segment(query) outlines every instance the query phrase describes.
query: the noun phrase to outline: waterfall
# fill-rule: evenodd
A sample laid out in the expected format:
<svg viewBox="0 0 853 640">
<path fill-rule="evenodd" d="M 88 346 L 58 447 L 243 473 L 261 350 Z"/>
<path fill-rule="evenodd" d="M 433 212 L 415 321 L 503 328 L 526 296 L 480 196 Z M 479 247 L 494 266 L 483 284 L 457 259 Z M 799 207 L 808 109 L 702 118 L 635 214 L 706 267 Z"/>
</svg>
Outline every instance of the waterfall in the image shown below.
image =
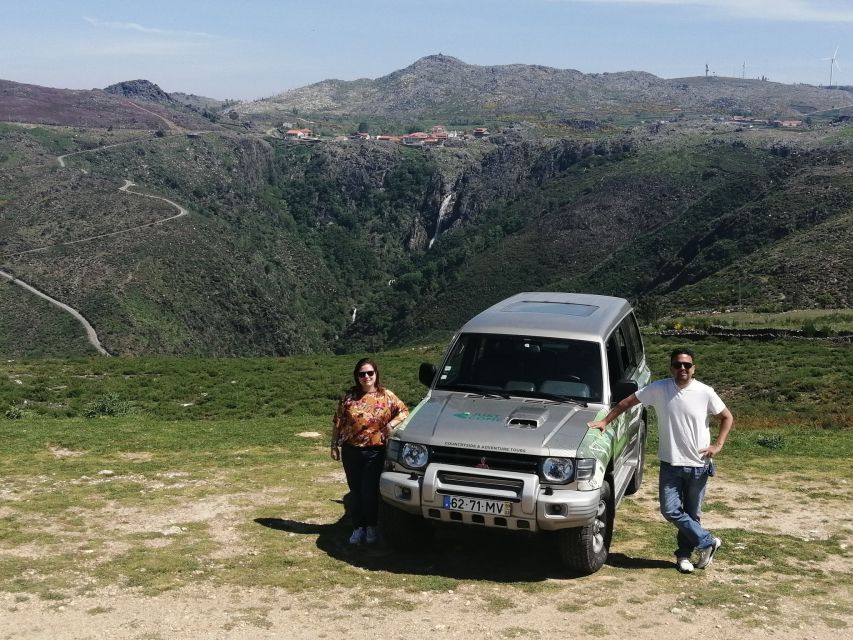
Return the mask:
<svg viewBox="0 0 853 640">
<path fill-rule="evenodd" d="M 444 196 L 441 204 L 436 222 L 435 231 L 433 236 L 429 243 L 428 248 L 432 247 L 440 232 L 442 222 L 445 217 L 447 211 L 452 207 L 455 200 L 455 196 L 453 192 L 450 192 Z"/>
</svg>

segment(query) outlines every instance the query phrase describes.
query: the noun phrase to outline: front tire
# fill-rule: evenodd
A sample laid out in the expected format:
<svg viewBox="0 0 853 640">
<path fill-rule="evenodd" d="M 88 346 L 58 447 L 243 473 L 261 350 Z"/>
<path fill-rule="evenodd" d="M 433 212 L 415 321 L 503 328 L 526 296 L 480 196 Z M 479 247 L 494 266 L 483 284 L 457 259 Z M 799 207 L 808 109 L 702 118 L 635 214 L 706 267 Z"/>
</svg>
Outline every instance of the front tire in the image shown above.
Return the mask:
<svg viewBox="0 0 853 640">
<path fill-rule="evenodd" d="M 403 551 L 417 551 L 430 544 L 434 531 L 430 523 L 422 517 L 403 511 L 392 506 L 380 499 L 379 508 L 379 524 L 385 543 L 393 549 Z"/>
<path fill-rule="evenodd" d="M 589 575 L 599 570 L 607 560 L 612 535 L 613 519 L 613 511 L 612 490 L 609 480 L 605 480 L 600 491 L 599 501 L 595 517 L 591 523 L 582 527 L 567 529 L 558 532 L 558 544 L 563 565 L 575 573 L 582 575 Z"/>
</svg>

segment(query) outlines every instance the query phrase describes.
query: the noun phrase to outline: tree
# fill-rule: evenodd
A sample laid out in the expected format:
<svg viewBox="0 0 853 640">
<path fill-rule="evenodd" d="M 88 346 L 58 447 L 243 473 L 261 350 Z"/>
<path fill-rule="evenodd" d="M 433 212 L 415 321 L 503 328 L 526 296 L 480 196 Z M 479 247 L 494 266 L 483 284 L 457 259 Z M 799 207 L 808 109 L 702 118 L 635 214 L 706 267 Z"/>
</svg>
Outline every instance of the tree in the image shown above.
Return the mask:
<svg viewBox="0 0 853 640">
<path fill-rule="evenodd" d="M 360 122 L 358 126 L 357 131 L 360 133 L 365 133 L 369 132 L 369 127 L 368 123 L 364 122 Z"/>
</svg>

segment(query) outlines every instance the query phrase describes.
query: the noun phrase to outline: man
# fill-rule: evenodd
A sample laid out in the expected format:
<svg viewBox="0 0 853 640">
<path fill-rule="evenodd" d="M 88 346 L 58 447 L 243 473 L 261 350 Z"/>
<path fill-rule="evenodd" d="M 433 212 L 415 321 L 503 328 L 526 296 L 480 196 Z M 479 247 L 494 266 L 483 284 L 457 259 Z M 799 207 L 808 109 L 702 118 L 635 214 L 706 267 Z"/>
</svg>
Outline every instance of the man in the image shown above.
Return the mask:
<svg viewBox="0 0 853 640">
<path fill-rule="evenodd" d="M 660 510 L 665 519 L 677 526 L 677 568 L 684 573 L 690 573 L 695 569 L 691 559 L 694 548 L 699 550 L 696 568 L 703 569 L 711 563 L 714 554 L 722 543 L 720 539 L 711 535 L 700 523 L 702 505 L 708 477 L 715 474 L 713 457 L 720 452 L 733 425 L 733 416 L 713 389 L 695 379 L 694 353 L 686 349 L 675 349 L 670 354 L 671 377 L 650 384 L 618 403 L 603 420 L 589 422 L 587 426 L 604 431 L 607 425 L 624 412 L 640 403 L 654 407 L 658 418 L 660 471 L 659 486 Z M 719 433 L 715 442 L 711 444 L 709 422 L 709 415 L 716 415 L 720 420 Z"/>
</svg>

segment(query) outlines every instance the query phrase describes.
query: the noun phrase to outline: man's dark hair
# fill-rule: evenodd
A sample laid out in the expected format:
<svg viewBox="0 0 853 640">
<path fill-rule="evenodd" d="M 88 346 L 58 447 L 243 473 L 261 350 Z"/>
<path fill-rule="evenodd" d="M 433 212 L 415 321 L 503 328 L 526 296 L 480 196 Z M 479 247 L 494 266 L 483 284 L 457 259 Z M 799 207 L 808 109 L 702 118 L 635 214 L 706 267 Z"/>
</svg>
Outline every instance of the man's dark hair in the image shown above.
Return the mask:
<svg viewBox="0 0 853 640">
<path fill-rule="evenodd" d="M 671 363 L 675 357 L 679 355 L 687 355 L 691 357 L 691 361 L 692 359 L 695 363 L 695 357 L 693 351 L 685 348 L 679 348 L 671 351 L 669 355 Z"/>
</svg>

